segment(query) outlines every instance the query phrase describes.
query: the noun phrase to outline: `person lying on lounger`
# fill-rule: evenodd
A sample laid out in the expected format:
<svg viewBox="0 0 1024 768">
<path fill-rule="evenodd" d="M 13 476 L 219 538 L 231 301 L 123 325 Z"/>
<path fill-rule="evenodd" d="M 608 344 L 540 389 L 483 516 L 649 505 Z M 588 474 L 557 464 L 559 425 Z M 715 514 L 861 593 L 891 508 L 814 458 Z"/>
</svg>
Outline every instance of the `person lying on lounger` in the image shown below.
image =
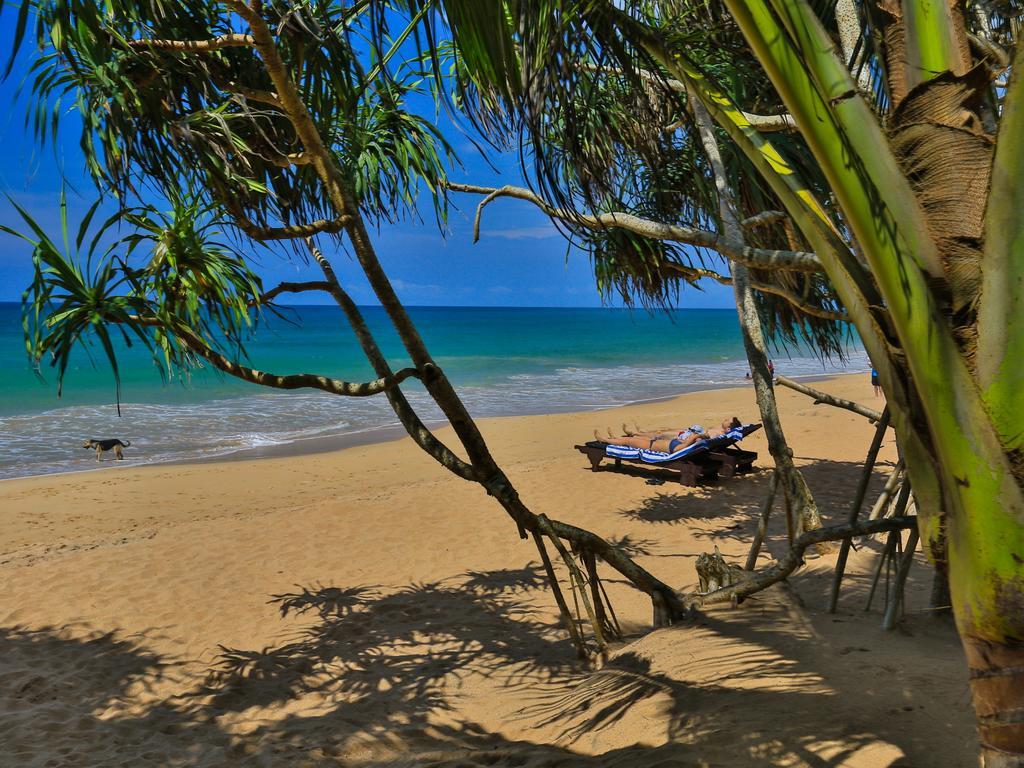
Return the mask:
<svg viewBox="0 0 1024 768">
<path fill-rule="evenodd" d="M 699 441 L 723 435 L 731 430 L 742 426 L 742 422 L 736 417 L 722 421 L 721 430 L 709 432 L 699 425 L 693 425 L 681 430 L 675 430 L 639 431 L 631 433 L 624 429 L 627 434 L 620 436 L 611 435 L 610 438 L 602 438 L 595 430 L 595 435 L 599 440 L 608 441 L 616 445 L 622 445 L 644 449 L 672 453 L 687 447 Z"/>
</svg>

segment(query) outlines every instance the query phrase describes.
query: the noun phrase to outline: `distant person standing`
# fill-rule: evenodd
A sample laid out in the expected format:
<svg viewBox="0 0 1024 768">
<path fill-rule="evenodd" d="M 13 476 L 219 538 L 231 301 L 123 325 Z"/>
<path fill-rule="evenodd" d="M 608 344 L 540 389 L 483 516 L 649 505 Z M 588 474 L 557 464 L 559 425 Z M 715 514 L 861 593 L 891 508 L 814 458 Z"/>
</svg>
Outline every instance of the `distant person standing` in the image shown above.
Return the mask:
<svg viewBox="0 0 1024 768">
<path fill-rule="evenodd" d="M 775 368 L 772 360 L 769 360 L 767 365 L 769 373 L 771 377 L 774 377 Z"/>
<path fill-rule="evenodd" d="M 873 388 L 875 397 L 881 396 L 882 392 L 878 376 L 877 370 L 873 367 L 871 369 L 871 384 Z"/>
</svg>

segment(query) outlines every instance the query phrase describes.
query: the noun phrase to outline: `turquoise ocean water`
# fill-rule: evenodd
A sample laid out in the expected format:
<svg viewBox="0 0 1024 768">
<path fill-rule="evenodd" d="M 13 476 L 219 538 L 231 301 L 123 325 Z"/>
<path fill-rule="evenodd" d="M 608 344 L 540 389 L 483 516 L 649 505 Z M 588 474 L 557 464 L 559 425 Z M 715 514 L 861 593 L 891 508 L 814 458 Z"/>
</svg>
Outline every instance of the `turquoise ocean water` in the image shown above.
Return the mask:
<svg viewBox="0 0 1024 768">
<path fill-rule="evenodd" d="M 80 447 L 84 437 L 118 437 L 133 441 L 125 464 L 197 459 L 257 447 L 375 430 L 397 424 L 384 398 L 340 398 L 320 392 L 274 392 L 201 369 L 185 381 L 163 382 L 146 349 L 122 349 L 122 417 L 115 410 L 113 378 L 99 349 L 80 352 L 73 361 L 59 400 L 53 373 L 45 369 L 43 382 L 32 372 L 25 355 L 19 304 L 0 304 L 0 478 L 95 468 L 95 458 Z M 412 315 L 435 358 L 453 380 L 474 416 L 533 414 L 596 409 L 707 388 L 742 384 L 747 369 L 734 310 L 678 310 L 672 316 L 618 309 L 497 308 L 411 308 Z M 289 311 L 294 323 L 274 318 L 261 326 L 247 349 L 253 366 L 276 373 L 315 372 L 350 380 L 374 378 L 336 307 L 302 307 Z M 847 364 L 823 362 L 808 352 L 777 353 L 776 369 L 788 375 L 816 375 L 868 369 L 866 355 L 853 343 Z M 407 365 L 396 336 L 388 331 L 387 318 L 379 308 L 363 310 L 395 367 Z M 414 381 L 404 387 L 426 421 L 441 417 Z"/>
</svg>

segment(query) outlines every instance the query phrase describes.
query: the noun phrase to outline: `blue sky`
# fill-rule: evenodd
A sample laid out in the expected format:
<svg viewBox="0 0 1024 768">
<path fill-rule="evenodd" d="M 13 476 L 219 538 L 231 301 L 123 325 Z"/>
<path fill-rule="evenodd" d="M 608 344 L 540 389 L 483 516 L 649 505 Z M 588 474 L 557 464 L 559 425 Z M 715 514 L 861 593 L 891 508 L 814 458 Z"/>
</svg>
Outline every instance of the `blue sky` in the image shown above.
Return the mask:
<svg viewBox="0 0 1024 768">
<path fill-rule="evenodd" d="M 601 306 L 586 253 L 567 249 L 566 241 L 544 216 L 527 202 L 498 199 L 486 208 L 480 242 L 472 243 L 472 219 L 477 199 L 466 194 L 452 198 L 458 208 L 451 212 L 447 233 L 440 232 L 428 204 L 423 212 L 425 221 L 383 225 L 375 240 L 378 253 L 402 300 L 410 305 L 521 306 Z M 67 186 L 70 216 L 73 228 L 96 196 L 91 182 L 85 177 L 73 116 L 65 117 L 58 145 L 39 148 L 25 125 L 26 101 L 15 97 L 28 61 L 24 55 L 0 91 L 0 190 L 26 208 L 37 220 L 59 232 L 57 204 L 62 184 Z M 489 186 L 523 183 L 516 155 L 492 158 L 498 173 L 479 156 L 468 138 L 449 126 L 445 132 L 465 166 L 452 172 L 453 180 Z M 0 301 L 18 301 L 31 275 L 28 247 L 11 236 L 0 234 Z M 308 267 L 273 256 L 262 257 L 261 269 L 266 284 L 316 277 Z M 359 304 L 376 304 L 356 264 L 340 253 L 333 259 L 339 275 Z M 680 299 L 680 307 L 732 307 L 731 289 L 709 284 L 704 292 L 686 289 Z M 0 50 L 9 50 L 15 14 L 10 7 L 0 18 Z M 21 228 L 20 218 L 4 198 L 0 204 L 0 223 Z"/>
</svg>

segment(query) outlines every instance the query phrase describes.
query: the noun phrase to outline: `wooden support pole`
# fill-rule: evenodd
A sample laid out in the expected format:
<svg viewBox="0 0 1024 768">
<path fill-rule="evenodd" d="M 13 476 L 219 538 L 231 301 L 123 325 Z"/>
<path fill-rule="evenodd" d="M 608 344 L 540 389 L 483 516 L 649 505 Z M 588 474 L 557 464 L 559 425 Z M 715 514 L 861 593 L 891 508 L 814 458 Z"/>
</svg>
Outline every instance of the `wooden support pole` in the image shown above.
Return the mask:
<svg viewBox="0 0 1024 768">
<path fill-rule="evenodd" d="M 619 639 L 623 639 L 623 634 L 621 626 L 618 620 L 612 603 L 609 597 L 602 581 L 598 579 L 597 583 L 603 597 L 605 606 L 606 606 L 611 620 L 611 624 L 615 632 L 615 636 Z"/>
<path fill-rule="evenodd" d="M 871 585 L 864 610 L 866 612 L 870 610 L 880 577 L 882 570 L 888 561 L 890 554 L 890 549 L 895 546 L 893 537 L 890 535 L 887 539 L 885 546 L 876 566 Z"/>
<path fill-rule="evenodd" d="M 855 402 L 834 396 L 780 375 L 775 377 L 775 383 L 789 388 L 813 398 L 816 404 L 822 403 L 845 409 L 863 416 L 873 423 L 879 422 L 882 417 L 882 413 L 866 407 Z"/>
<path fill-rule="evenodd" d="M 881 445 L 890 420 L 890 411 L 886 407 L 877 423 L 875 434 L 871 443 L 865 460 L 864 467 L 848 517 L 847 522 L 851 524 L 857 522 L 870 481 Z M 828 612 L 835 613 L 839 597 L 840 589 L 851 545 L 851 539 L 846 539 L 841 542 L 840 549 L 835 568 Z"/>
<path fill-rule="evenodd" d="M 557 533 L 553 529 L 548 518 L 543 513 L 537 516 L 542 528 L 546 532 L 559 553 L 569 572 L 575 596 L 577 592 L 587 614 L 588 619 L 594 632 L 595 638 L 599 651 L 604 652 L 607 647 L 602 628 L 587 592 L 585 581 L 573 557 L 565 547 Z"/>
<path fill-rule="evenodd" d="M 757 528 L 745 565 L 745 570 L 753 571 L 766 534 L 769 518 L 771 514 L 779 481 L 778 470 L 772 473 L 768 494 L 762 509 Z"/>
<path fill-rule="evenodd" d="M 895 578 L 882 625 L 883 629 L 888 631 L 894 628 L 901 613 L 903 603 L 905 584 L 913 559 L 919 535 L 917 528 L 912 528 L 910 532 Z"/>
<path fill-rule="evenodd" d="M 605 601 L 602 597 L 600 579 L 597 571 L 595 555 L 591 552 L 584 550 L 581 554 L 584 564 L 593 602 L 594 612 L 598 622 L 609 637 L 614 638 L 618 636 L 616 626 L 612 624 L 605 609 Z"/>
<path fill-rule="evenodd" d="M 543 540 L 542 534 L 538 531 L 533 531 L 532 534 L 534 539 L 555 598 L 561 617 L 573 644 L 577 651 L 578 657 L 585 660 L 588 656 L 587 650 L 560 588 L 558 580 Z"/>
<path fill-rule="evenodd" d="M 793 511 L 793 506 L 789 496 L 786 494 L 785 489 L 783 494 L 787 528 L 787 534 L 788 542 L 791 547 L 794 545 L 796 528 Z"/>
<path fill-rule="evenodd" d="M 889 561 L 901 540 L 898 532 L 892 532 L 887 539 L 886 544 L 880 557 L 874 575 L 864 611 L 870 610 L 873 599 L 882 570 Z M 905 481 L 900 490 L 893 513 L 893 518 L 902 518 L 905 514 L 911 490 L 909 481 Z"/>
<path fill-rule="evenodd" d="M 881 492 L 875 502 L 869 515 L 869 520 L 874 520 L 882 517 L 891 498 L 898 488 L 902 489 L 900 482 L 904 468 L 903 460 L 899 460 L 893 470 Z"/>
</svg>

